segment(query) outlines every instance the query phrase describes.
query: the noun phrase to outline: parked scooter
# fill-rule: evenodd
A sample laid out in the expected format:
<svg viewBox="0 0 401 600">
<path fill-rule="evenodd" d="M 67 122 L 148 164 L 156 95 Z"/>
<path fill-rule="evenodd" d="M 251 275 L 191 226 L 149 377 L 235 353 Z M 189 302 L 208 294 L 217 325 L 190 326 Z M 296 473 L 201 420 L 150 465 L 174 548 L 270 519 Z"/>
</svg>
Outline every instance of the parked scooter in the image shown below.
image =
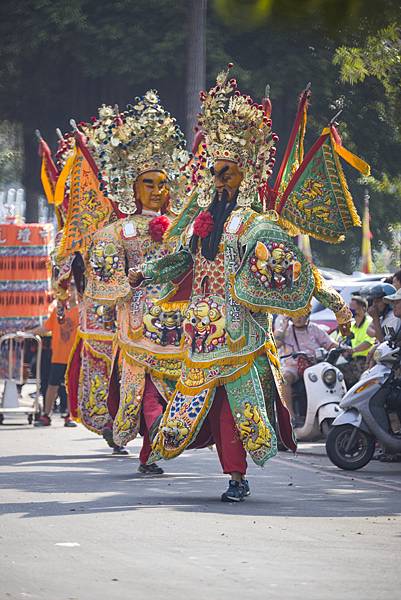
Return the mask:
<svg viewBox="0 0 401 600">
<path fill-rule="evenodd" d="M 372 458 L 375 450 L 376 441 L 380 442 L 385 448 L 392 452 L 401 452 L 401 434 L 393 431 L 389 415 L 394 412 L 401 419 L 401 379 L 396 377 L 396 370 L 400 367 L 401 351 L 394 341 L 385 341 L 378 346 L 374 354 L 375 366 L 363 373 L 361 378 L 346 394 L 339 405 L 342 411 L 334 422 L 327 439 L 326 446 L 327 453 L 331 461 L 340 468 L 348 470 L 355 470 L 366 466 Z"/>
<path fill-rule="evenodd" d="M 333 423 L 340 411 L 339 405 L 341 400 L 346 392 L 344 377 L 340 370 L 335 366 L 345 348 L 339 347 L 328 351 L 319 347 L 312 358 L 301 351 L 281 357 L 286 359 L 289 355 L 293 358 L 304 357 L 314 363 L 305 369 L 302 379 L 293 385 L 293 403 L 296 419 L 301 424 L 294 427 L 296 437 L 298 441 L 313 441 L 327 436 Z"/>
</svg>

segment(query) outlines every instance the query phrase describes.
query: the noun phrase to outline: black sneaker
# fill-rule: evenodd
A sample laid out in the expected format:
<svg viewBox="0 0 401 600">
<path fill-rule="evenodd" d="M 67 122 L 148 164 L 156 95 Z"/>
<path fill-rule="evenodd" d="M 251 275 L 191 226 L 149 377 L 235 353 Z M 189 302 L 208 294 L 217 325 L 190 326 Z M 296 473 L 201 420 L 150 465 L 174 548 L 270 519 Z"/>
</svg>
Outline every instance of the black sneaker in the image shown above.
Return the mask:
<svg viewBox="0 0 401 600">
<path fill-rule="evenodd" d="M 143 474 L 156 475 L 162 475 L 165 471 L 155 463 L 149 465 L 144 464 L 140 464 L 138 468 L 138 472 Z"/>
<path fill-rule="evenodd" d="M 242 484 L 244 491 L 244 497 L 247 497 L 251 495 L 251 492 L 248 480 L 244 479 L 242 480 Z"/>
<path fill-rule="evenodd" d="M 112 455 L 128 455 L 129 453 L 129 451 L 123 446 L 117 446 L 116 444 L 114 448 L 113 446 L 113 450 Z"/>
<path fill-rule="evenodd" d="M 244 486 L 243 484 L 233 480 L 230 480 L 228 490 L 222 494 L 221 499 L 222 502 L 240 502 L 244 500 L 245 495 Z"/>
</svg>

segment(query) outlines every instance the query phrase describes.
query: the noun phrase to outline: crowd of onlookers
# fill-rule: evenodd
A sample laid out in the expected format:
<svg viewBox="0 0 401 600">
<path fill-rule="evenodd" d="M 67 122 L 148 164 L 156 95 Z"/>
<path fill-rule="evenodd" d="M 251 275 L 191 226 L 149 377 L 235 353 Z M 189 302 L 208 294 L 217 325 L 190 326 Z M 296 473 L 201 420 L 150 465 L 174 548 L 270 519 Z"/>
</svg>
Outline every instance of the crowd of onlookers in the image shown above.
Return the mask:
<svg viewBox="0 0 401 600">
<path fill-rule="evenodd" d="M 280 317 L 275 320 L 275 336 L 281 359 L 284 378 L 284 399 L 290 412 L 294 427 L 301 425 L 302 418 L 294 412 L 293 395 L 293 385 L 302 379 L 304 370 L 313 363 L 314 354 L 321 347 L 327 350 L 340 346 L 342 350 L 342 354 L 347 360 L 337 366 L 343 373 L 347 389 L 358 382 L 363 372 L 374 365 L 374 352 L 378 344 L 389 338 L 398 339 L 401 347 L 401 271 L 397 271 L 392 277 L 382 282 L 361 288 L 359 292 L 352 295 L 349 306 L 353 316 L 349 337 L 344 338 L 338 330 L 330 335 L 319 325 L 310 321 L 308 316 L 294 318 Z M 401 461 L 401 454 L 388 453 L 385 449 L 378 447 L 374 457 L 386 462 Z M 296 356 L 300 352 L 305 355 Z"/>
<path fill-rule="evenodd" d="M 276 320 L 274 333 L 279 352 L 282 357 L 282 365 L 285 382 L 284 388 L 285 400 L 292 417 L 296 420 L 293 407 L 292 396 L 293 385 L 301 378 L 306 367 L 312 363 L 315 351 L 321 347 L 328 350 L 339 345 L 346 346 L 342 354 L 347 358 L 347 362 L 339 367 L 343 372 L 347 388 L 351 387 L 359 380 L 362 373 L 373 364 L 373 355 L 377 344 L 383 341 L 389 332 L 401 332 L 401 269 L 387 280 L 361 289 L 359 293 L 352 295 L 349 306 L 353 316 L 350 335 L 344 339 L 338 331 L 330 335 L 319 325 L 310 321 L 308 316 L 298 317 L 291 319 L 287 317 L 280 317 Z M 292 356 L 299 352 L 303 352 L 306 356 Z"/>
</svg>

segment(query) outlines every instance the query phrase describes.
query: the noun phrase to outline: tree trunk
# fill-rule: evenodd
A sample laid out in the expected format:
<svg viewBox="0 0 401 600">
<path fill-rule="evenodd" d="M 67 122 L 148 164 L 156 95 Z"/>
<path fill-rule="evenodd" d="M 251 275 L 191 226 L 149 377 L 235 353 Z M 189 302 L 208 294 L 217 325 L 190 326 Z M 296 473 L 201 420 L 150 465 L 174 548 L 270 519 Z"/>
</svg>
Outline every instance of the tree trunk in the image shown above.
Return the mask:
<svg viewBox="0 0 401 600">
<path fill-rule="evenodd" d="M 186 131 L 185 131 L 189 149 L 191 149 L 194 136 L 194 127 L 196 123 L 196 118 L 199 111 L 199 91 L 205 88 L 206 70 L 206 24 L 207 0 L 189 0 L 188 37 L 188 50 L 186 80 Z"/>
</svg>

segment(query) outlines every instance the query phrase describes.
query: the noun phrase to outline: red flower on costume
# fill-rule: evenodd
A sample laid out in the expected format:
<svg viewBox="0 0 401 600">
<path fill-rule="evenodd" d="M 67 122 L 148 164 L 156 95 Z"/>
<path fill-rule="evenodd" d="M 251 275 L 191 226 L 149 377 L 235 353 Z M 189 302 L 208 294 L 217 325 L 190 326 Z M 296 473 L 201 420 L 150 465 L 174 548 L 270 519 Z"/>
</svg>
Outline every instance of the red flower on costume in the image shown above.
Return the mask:
<svg viewBox="0 0 401 600">
<path fill-rule="evenodd" d="M 162 215 L 154 218 L 150 221 L 149 226 L 149 233 L 153 241 L 158 242 L 162 242 L 164 234 L 168 228 L 170 224 L 168 217 L 164 215 Z"/>
<path fill-rule="evenodd" d="M 212 215 L 208 211 L 204 211 L 199 214 L 195 220 L 193 233 L 202 239 L 208 236 L 212 232 L 214 225 L 214 220 Z"/>
</svg>

